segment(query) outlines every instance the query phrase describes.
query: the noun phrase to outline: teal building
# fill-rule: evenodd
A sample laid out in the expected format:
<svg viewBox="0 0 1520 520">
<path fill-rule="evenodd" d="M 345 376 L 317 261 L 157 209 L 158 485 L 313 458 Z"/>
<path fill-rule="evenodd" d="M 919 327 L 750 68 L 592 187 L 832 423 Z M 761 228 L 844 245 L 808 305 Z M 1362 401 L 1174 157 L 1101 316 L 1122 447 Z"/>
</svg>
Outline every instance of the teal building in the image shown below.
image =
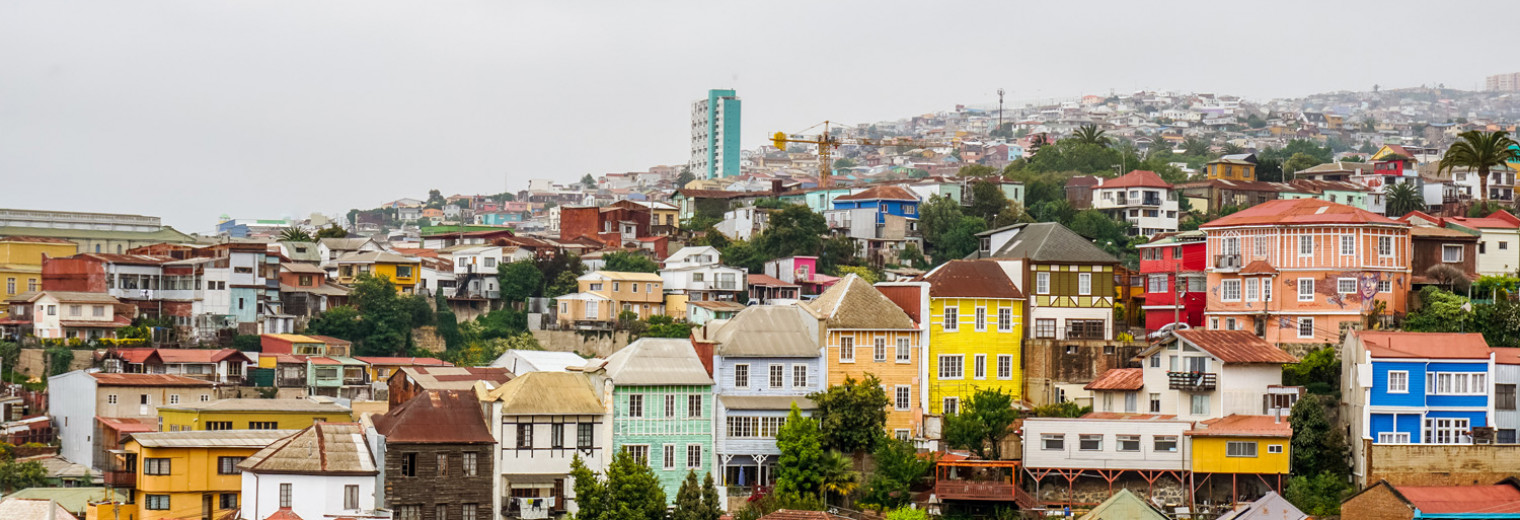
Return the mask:
<svg viewBox="0 0 1520 520">
<path fill-rule="evenodd" d="M 741 102 L 733 89 L 723 90 L 715 89 L 709 91 L 706 98 L 693 103 L 692 115 L 690 168 L 693 174 L 701 178 L 736 176 L 740 174 L 740 144 Z"/>
<path fill-rule="evenodd" d="M 713 380 L 688 339 L 643 338 L 632 343 L 610 356 L 598 369 L 612 386 L 612 446 L 614 450 L 629 452 L 647 463 L 663 486 L 667 500 L 673 503 L 679 488 L 688 471 L 695 471 L 699 477 L 715 470 Z"/>
</svg>

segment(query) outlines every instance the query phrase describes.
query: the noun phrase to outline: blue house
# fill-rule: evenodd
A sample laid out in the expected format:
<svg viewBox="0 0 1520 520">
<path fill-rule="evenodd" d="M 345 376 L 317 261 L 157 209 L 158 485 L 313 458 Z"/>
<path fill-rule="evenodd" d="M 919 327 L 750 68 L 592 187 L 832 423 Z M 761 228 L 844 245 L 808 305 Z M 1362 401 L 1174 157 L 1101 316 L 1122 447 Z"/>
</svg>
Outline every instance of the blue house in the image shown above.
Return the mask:
<svg viewBox="0 0 1520 520">
<path fill-rule="evenodd" d="M 826 388 L 819 342 L 819 320 L 798 305 L 760 305 L 747 308 L 728 321 L 711 322 L 703 332 L 712 343 L 718 410 L 718 425 L 715 447 L 720 467 L 719 483 L 732 491 L 773 484 L 780 453 L 775 442 L 775 435 L 795 403 L 806 415 L 816 407 L 805 395 Z"/>
<path fill-rule="evenodd" d="M 1479 333 L 1431 333 L 1360 331 L 1349 334 L 1342 349 L 1344 419 L 1351 425 L 1354 473 L 1360 479 L 1366 478 L 1363 440 L 1379 444 L 1461 445 L 1474 443 L 1474 429 L 1493 427 L 1495 355 Z"/>
<path fill-rule="evenodd" d="M 876 220 L 878 224 L 883 223 L 886 215 L 891 215 L 914 219 L 918 218 L 919 199 L 910 191 L 900 186 L 875 186 L 858 193 L 836 197 L 833 201 L 833 210 L 876 209 Z"/>
</svg>

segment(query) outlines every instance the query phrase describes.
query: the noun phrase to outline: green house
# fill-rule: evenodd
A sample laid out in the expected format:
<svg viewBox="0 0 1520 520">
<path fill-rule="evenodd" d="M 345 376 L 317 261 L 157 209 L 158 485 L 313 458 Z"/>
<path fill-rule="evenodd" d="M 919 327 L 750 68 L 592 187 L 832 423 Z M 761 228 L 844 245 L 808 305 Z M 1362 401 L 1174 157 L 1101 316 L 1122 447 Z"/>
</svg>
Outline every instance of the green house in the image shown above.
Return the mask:
<svg viewBox="0 0 1520 520">
<path fill-rule="evenodd" d="M 634 342 L 615 353 L 597 368 L 613 387 L 612 446 L 614 450 L 630 452 L 650 466 L 664 487 L 667 500 L 673 502 L 680 485 L 688 471 L 695 471 L 700 477 L 714 470 L 716 458 L 714 454 L 714 412 L 713 380 L 688 339 L 667 339 L 645 338 Z"/>
</svg>

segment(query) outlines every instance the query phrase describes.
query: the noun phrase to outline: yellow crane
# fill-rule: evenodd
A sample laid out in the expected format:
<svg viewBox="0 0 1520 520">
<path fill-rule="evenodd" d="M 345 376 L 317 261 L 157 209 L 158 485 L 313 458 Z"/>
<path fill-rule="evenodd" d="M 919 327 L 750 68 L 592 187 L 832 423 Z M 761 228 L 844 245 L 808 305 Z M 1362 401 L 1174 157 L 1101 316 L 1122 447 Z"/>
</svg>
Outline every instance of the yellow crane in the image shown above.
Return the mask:
<svg viewBox="0 0 1520 520">
<path fill-rule="evenodd" d="M 938 141 L 901 138 L 878 139 L 862 138 L 842 138 L 831 135 L 829 131 L 830 121 L 826 121 L 802 131 L 806 132 L 819 126 L 823 127 L 822 133 L 812 137 L 788 134 L 783 132 L 776 132 L 772 137 L 773 146 L 785 152 L 787 143 L 813 145 L 818 147 L 819 167 L 819 187 L 829 187 L 832 170 L 831 158 L 835 149 L 842 145 L 877 146 L 939 147 L 954 146 L 954 141 Z"/>
</svg>

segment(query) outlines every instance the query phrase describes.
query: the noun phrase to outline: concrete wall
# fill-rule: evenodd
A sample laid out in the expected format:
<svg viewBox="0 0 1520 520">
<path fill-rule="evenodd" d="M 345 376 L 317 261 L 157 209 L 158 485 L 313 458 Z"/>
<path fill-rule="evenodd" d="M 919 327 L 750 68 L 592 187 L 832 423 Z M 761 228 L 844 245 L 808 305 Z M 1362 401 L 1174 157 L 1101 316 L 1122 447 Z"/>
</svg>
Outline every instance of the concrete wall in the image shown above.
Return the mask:
<svg viewBox="0 0 1520 520">
<path fill-rule="evenodd" d="M 439 353 L 446 351 L 446 344 L 442 337 L 438 334 L 435 326 L 424 326 L 412 330 L 412 334 L 413 340 L 417 347 L 430 352 Z"/>
<path fill-rule="evenodd" d="M 1386 480 L 1395 485 L 1429 486 L 1485 485 L 1495 483 L 1514 474 L 1514 468 L 1520 468 L 1520 445 L 1390 445 L 1374 444 L 1369 440 L 1362 440 L 1367 456 L 1368 484 Z"/>
<path fill-rule="evenodd" d="M 46 376 L 46 357 L 44 349 L 22 349 L 18 363 L 20 372 L 37 378 L 42 378 Z M 90 368 L 93 362 L 93 350 L 72 350 L 74 357 L 67 370 L 68 371 L 80 370 Z"/>
<path fill-rule="evenodd" d="M 531 332 L 544 351 L 571 352 L 605 358 L 628 344 L 631 340 L 627 332 L 593 332 L 558 330 L 535 330 Z"/>
</svg>

